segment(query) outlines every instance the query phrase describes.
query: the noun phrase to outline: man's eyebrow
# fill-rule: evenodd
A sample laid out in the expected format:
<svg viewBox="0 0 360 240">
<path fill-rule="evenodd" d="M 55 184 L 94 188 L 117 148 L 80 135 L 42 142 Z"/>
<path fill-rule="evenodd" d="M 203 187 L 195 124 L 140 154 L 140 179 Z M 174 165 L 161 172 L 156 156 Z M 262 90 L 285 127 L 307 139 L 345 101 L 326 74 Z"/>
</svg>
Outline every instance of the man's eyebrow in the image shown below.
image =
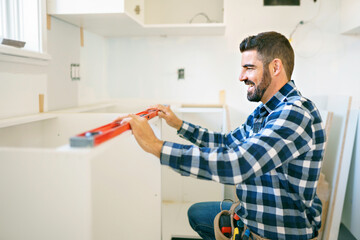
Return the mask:
<svg viewBox="0 0 360 240">
<path fill-rule="evenodd" d="M 255 65 L 251 64 L 246 64 L 242 66 L 244 68 L 255 67 Z"/>
</svg>

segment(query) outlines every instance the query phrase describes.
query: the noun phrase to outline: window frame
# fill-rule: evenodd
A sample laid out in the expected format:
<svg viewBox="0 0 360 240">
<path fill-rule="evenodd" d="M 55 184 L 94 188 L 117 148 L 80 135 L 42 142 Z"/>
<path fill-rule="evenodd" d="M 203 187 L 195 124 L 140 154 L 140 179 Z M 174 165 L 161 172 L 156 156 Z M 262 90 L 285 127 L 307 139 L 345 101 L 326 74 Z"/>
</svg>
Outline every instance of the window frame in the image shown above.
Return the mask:
<svg viewBox="0 0 360 240">
<path fill-rule="evenodd" d="M 16 48 L 0 44 L 0 61 L 7 62 L 15 62 L 32 64 L 39 65 L 47 65 L 51 57 L 47 52 L 47 33 L 46 22 L 47 18 L 46 11 L 46 0 L 39 0 L 39 44 L 40 52 L 33 51 L 25 49 Z"/>
</svg>

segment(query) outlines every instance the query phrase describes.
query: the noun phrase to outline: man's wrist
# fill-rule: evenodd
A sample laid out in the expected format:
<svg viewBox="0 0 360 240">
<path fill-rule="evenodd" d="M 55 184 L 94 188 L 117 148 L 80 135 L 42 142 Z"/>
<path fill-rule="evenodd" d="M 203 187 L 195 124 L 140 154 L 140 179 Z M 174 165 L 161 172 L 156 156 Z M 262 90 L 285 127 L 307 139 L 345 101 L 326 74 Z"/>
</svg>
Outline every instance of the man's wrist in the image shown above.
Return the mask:
<svg viewBox="0 0 360 240">
<path fill-rule="evenodd" d="M 164 141 L 159 140 L 154 143 L 154 147 L 151 149 L 154 151 L 150 152 L 157 157 L 160 158 L 161 154 L 162 147 L 164 143 Z"/>
<path fill-rule="evenodd" d="M 179 119 L 179 123 L 177 124 L 176 129 L 178 132 L 180 130 L 183 124 L 183 121 Z"/>
</svg>

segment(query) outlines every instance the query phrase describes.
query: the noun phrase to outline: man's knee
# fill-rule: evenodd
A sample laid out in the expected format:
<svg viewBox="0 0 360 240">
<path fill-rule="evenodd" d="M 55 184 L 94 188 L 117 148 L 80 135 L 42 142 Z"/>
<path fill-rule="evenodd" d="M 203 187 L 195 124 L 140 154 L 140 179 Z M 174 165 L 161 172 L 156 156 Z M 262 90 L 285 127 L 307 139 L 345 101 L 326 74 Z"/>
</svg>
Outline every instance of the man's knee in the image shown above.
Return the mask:
<svg viewBox="0 0 360 240">
<path fill-rule="evenodd" d="M 198 205 L 200 205 L 200 203 L 196 203 L 192 205 L 191 205 L 187 212 L 189 221 L 191 226 L 193 227 L 193 225 L 196 221 L 197 217 L 199 214 L 199 208 L 202 208 Z"/>
<path fill-rule="evenodd" d="M 192 223 L 204 225 L 211 225 L 213 224 L 213 220 L 218 212 L 220 212 L 220 202 L 199 202 L 201 203 L 196 203 L 191 206 L 188 210 L 188 216 L 190 223 Z"/>
</svg>

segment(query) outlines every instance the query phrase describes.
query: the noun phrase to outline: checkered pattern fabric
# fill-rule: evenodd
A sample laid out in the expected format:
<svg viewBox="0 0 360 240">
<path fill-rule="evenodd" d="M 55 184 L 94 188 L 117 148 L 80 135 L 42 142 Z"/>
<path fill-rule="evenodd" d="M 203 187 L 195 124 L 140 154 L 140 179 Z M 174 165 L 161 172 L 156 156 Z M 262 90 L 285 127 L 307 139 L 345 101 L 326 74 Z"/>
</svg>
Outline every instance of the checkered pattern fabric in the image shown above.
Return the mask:
<svg viewBox="0 0 360 240">
<path fill-rule="evenodd" d="M 242 221 L 249 227 L 251 231 L 263 237 L 271 239 L 310 239 L 316 236 L 321 224 L 321 203 L 316 194 L 316 190 L 324 153 L 325 133 L 320 115 L 314 104 L 309 100 L 303 97 L 297 89 L 293 81 L 289 81 L 265 104 L 260 104 L 248 118 L 244 124 L 228 134 L 216 133 L 184 121 L 182 127 L 177 133 L 182 137 L 187 139 L 195 145 L 185 145 L 169 142 L 165 142 L 162 148 L 160 160 L 163 165 L 167 165 L 185 176 L 193 176 L 226 184 L 236 185 L 240 205 L 236 210 Z"/>
</svg>

